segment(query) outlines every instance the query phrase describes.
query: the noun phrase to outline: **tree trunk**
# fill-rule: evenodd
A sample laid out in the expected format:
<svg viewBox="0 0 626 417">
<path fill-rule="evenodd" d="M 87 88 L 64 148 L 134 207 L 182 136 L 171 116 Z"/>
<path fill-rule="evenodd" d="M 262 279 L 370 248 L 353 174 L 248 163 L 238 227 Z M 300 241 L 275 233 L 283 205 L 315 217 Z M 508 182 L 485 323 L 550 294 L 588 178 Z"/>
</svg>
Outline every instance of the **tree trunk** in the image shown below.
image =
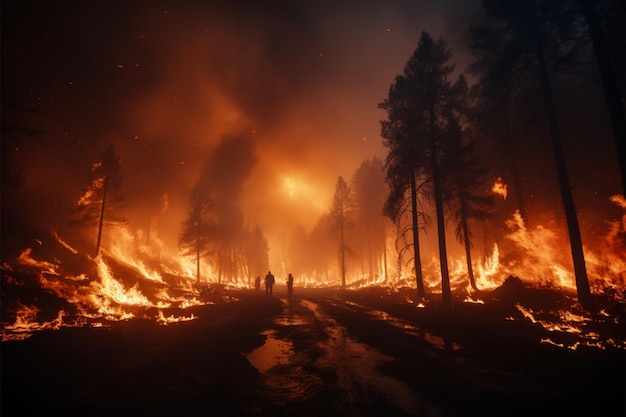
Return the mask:
<svg viewBox="0 0 626 417">
<path fill-rule="evenodd" d="M 541 32 L 534 9 L 532 15 L 535 34 L 535 51 L 538 63 L 541 86 L 549 124 L 553 153 L 557 174 L 561 197 L 565 214 L 569 236 L 574 269 L 578 300 L 585 309 L 592 309 L 592 300 L 586 267 L 579 225 L 563 152 L 555 105 L 552 93 L 552 89 L 544 53 Z"/>
<path fill-rule="evenodd" d="M 619 88 L 613 72 L 611 68 L 610 55 L 599 19 L 595 8 L 596 0 L 580 0 L 589 29 L 592 40 L 600 74 L 613 131 L 622 183 L 622 192 L 626 197 L 626 169 L 625 165 L 626 149 L 626 125 L 623 98 L 619 94 Z"/>
<path fill-rule="evenodd" d="M 197 271 L 196 277 L 196 281 L 199 286 L 200 282 L 200 245 L 198 242 L 197 246 L 196 255 L 196 273 Z"/>
<path fill-rule="evenodd" d="M 445 231 L 445 223 L 443 205 L 443 199 L 439 175 L 435 126 L 435 113 L 432 104 L 429 110 L 430 126 L 430 144 L 432 172 L 432 176 L 434 192 L 436 211 L 438 238 L 439 253 L 441 274 L 442 294 L 442 301 L 444 305 L 451 305 L 451 293 L 447 257 L 447 253 Z"/>
<path fill-rule="evenodd" d="M 472 262 L 471 257 L 471 244 L 469 236 L 469 230 L 465 214 L 463 214 L 462 220 L 463 236 L 466 256 L 468 275 L 471 287 L 475 290 L 478 290 L 473 272 Z"/>
<path fill-rule="evenodd" d="M 103 192 L 102 201 L 99 219 L 97 238 L 95 255 L 98 256 L 100 251 L 104 219 L 107 193 L 108 183 L 106 176 L 103 182 Z"/>
<path fill-rule="evenodd" d="M 200 223 L 199 221 L 197 226 L 196 233 L 197 231 L 196 241 L 196 281 L 199 286 L 200 283 L 200 265 L 201 243 L 201 238 Z"/>
<path fill-rule="evenodd" d="M 383 230 L 383 264 L 384 282 L 388 284 L 388 279 L 387 260 L 386 238 L 384 228 Z"/>
<path fill-rule="evenodd" d="M 410 175 L 411 187 L 411 205 L 413 228 L 413 239 L 414 261 L 416 281 L 417 296 L 420 301 L 425 298 L 425 291 L 423 281 L 422 269 L 420 252 L 419 241 L 419 227 L 418 220 L 417 197 L 416 182 L 415 173 L 413 170 Z"/>
<path fill-rule="evenodd" d="M 341 289 L 344 290 L 345 288 L 345 262 L 344 239 L 344 230 L 343 207 L 343 200 L 340 206 L 341 207 L 340 218 L 340 257 L 341 279 Z"/>
<path fill-rule="evenodd" d="M 369 272 L 368 270 L 369 277 L 370 283 L 371 281 L 373 276 L 375 276 L 373 261 L 372 246 L 371 230 L 372 229 L 368 228 L 367 233 L 367 242 L 368 262 L 368 266 Z"/>
</svg>

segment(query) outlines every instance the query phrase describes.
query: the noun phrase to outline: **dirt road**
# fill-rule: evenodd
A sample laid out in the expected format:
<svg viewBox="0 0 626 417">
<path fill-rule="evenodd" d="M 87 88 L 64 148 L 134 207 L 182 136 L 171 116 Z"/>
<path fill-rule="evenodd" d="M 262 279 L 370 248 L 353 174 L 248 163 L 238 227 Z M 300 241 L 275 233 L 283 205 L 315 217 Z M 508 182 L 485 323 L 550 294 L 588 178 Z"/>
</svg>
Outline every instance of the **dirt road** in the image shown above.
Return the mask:
<svg viewBox="0 0 626 417">
<path fill-rule="evenodd" d="M 460 306 L 451 311 L 420 309 L 379 292 L 343 292 L 326 290 L 299 290 L 291 297 L 277 290 L 272 298 L 249 290 L 231 294 L 229 301 L 193 309 L 196 320 L 164 327 L 146 319 L 112 324 L 110 328 L 72 328 L 41 332 L 22 342 L 2 342 L 2 415 L 161 416 L 368 416 L 563 415 L 569 413 L 610 416 L 624 416 L 624 352 L 589 349 L 574 351 L 543 343 L 536 328 L 507 321 L 480 306 Z"/>
</svg>

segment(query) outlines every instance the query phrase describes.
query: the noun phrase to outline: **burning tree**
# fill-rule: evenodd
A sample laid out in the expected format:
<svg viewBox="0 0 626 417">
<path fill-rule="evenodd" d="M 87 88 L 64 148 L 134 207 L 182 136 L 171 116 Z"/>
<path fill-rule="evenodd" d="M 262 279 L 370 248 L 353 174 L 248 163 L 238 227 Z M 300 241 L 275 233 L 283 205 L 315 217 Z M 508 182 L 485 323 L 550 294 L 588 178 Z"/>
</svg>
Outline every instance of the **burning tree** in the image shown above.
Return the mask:
<svg viewBox="0 0 626 417">
<path fill-rule="evenodd" d="M 103 229 L 105 224 L 122 224 L 126 220 L 118 213 L 123 206 L 123 198 L 120 193 L 122 178 L 121 163 L 113 145 L 110 145 L 102 155 L 101 160 L 93 164 L 90 176 L 90 184 L 78 201 L 75 208 L 75 217 L 71 222 L 72 226 L 85 227 L 97 227 L 97 233 L 95 255 L 99 254 L 101 246 Z"/>
</svg>

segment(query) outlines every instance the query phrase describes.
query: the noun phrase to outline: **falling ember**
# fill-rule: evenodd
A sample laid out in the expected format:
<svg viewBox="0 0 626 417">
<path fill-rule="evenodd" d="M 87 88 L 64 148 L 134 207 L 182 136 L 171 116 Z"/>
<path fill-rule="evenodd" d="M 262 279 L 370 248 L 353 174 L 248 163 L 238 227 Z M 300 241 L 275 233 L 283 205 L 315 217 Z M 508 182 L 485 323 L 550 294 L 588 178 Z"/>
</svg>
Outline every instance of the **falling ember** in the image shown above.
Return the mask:
<svg viewBox="0 0 626 417">
<path fill-rule="evenodd" d="M 493 185 L 491 191 L 500 196 L 505 200 L 506 200 L 508 192 L 507 190 L 508 186 L 502 182 L 502 178 L 498 177 L 496 181 Z"/>
</svg>

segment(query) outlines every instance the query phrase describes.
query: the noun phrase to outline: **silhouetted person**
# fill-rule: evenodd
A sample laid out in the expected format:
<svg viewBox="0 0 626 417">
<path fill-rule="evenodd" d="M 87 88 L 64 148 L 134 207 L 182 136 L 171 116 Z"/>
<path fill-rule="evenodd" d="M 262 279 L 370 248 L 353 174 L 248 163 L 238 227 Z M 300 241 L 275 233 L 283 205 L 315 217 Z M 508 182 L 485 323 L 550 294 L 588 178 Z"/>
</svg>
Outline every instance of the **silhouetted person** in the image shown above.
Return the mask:
<svg viewBox="0 0 626 417">
<path fill-rule="evenodd" d="M 275 278 L 271 271 L 268 271 L 268 273 L 265 277 L 265 291 L 266 295 L 270 295 L 271 296 L 273 292 L 273 286 L 275 283 Z"/>
<path fill-rule="evenodd" d="M 291 273 L 289 273 L 288 276 L 287 284 L 288 296 L 292 296 L 291 295 L 293 292 L 293 281 L 294 281 L 293 277 Z"/>
<path fill-rule="evenodd" d="M 257 276 L 255 280 L 255 291 L 259 292 L 258 291 L 260 290 L 260 286 L 261 282 L 260 276 Z"/>
</svg>

